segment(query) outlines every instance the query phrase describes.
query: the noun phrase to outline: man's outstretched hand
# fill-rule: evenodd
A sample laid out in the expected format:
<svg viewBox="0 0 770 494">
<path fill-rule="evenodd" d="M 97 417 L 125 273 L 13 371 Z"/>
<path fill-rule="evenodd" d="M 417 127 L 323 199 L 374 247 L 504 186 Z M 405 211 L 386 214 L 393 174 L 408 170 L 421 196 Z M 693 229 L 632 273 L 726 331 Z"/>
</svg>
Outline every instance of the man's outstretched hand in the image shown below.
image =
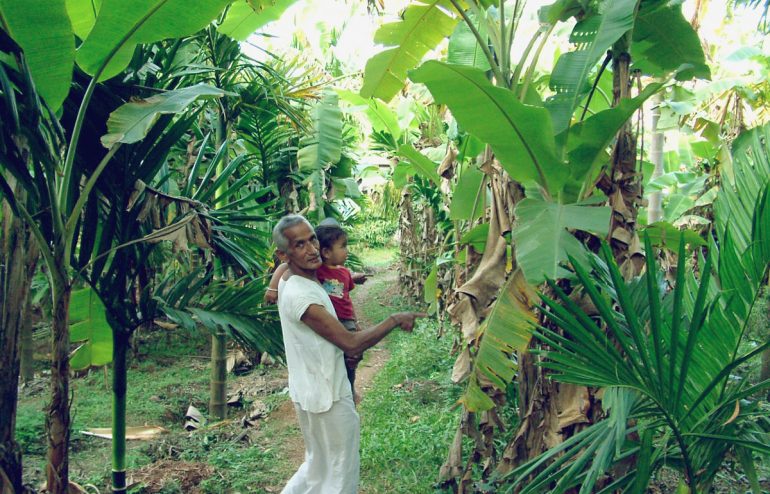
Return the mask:
<svg viewBox="0 0 770 494">
<path fill-rule="evenodd" d="M 412 332 L 415 322 L 416 318 L 421 318 L 428 317 L 428 314 L 423 312 L 400 312 L 389 315 L 389 317 L 393 319 L 396 327 L 400 327 L 403 331 Z"/>
</svg>

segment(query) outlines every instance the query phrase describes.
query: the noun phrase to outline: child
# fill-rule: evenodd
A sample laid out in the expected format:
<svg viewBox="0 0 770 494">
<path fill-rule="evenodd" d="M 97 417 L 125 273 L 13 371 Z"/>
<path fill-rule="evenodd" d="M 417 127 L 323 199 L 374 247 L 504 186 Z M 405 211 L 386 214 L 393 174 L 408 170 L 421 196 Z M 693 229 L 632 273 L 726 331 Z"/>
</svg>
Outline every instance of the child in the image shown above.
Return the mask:
<svg viewBox="0 0 770 494">
<path fill-rule="evenodd" d="M 356 285 L 366 282 L 366 275 L 362 273 L 351 273 L 344 265 L 348 255 L 347 246 L 347 235 L 337 222 L 330 218 L 326 218 L 315 230 L 318 241 L 323 265 L 315 271 L 317 278 L 329 296 L 334 307 L 337 317 L 344 327 L 350 331 L 358 331 L 358 324 L 349 293 Z M 278 282 L 288 266 L 283 264 L 277 268 L 265 293 L 265 301 L 274 304 L 277 300 L 277 286 Z M 355 370 L 362 357 L 358 355 L 345 355 L 345 362 L 351 387 L 356 397 L 354 385 L 355 379 Z"/>
</svg>

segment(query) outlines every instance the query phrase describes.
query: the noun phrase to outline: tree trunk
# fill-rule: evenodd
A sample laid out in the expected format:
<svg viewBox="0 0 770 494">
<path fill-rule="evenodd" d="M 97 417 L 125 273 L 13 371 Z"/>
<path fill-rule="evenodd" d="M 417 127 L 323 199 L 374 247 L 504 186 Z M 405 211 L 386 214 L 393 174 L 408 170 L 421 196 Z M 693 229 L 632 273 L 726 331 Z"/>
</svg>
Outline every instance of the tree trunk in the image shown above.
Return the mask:
<svg viewBox="0 0 770 494">
<path fill-rule="evenodd" d="M 20 375 L 22 383 L 28 383 L 34 379 L 34 350 L 33 327 L 32 320 L 33 312 L 31 303 L 27 303 L 25 307 L 23 324 L 20 337 Z"/>
<path fill-rule="evenodd" d="M 766 349 L 762 352 L 761 357 L 760 382 L 770 379 L 770 349 Z M 770 390 L 766 395 L 766 400 L 770 400 Z"/>
<path fill-rule="evenodd" d="M 211 335 L 211 365 L 210 388 L 209 415 L 219 420 L 224 420 L 227 414 L 226 391 L 226 379 L 227 375 L 226 364 L 227 357 L 226 334 L 223 328 L 218 328 L 215 334 Z M 218 149 L 226 142 L 228 133 L 227 120 L 223 109 L 216 123 L 216 140 Z M 225 273 L 219 259 L 215 259 L 214 263 L 215 275 L 218 279 L 225 279 Z M 215 204 L 223 194 L 227 184 L 223 184 L 215 193 Z M 217 166 L 217 174 L 224 172 L 225 164 L 223 159 Z"/>
<path fill-rule="evenodd" d="M 650 159 L 654 166 L 652 177 L 654 179 L 663 175 L 664 171 L 663 155 L 664 133 L 658 130 L 658 124 L 660 117 L 660 105 L 662 101 L 662 95 L 659 93 L 653 96 L 652 105 L 652 139 L 650 151 Z M 662 191 L 655 191 L 650 194 L 648 200 L 647 221 L 648 225 L 663 219 L 662 202 Z"/>
<path fill-rule="evenodd" d="M 51 367 L 51 401 L 46 412 L 46 429 L 48 445 L 46 474 L 48 491 L 53 494 L 67 494 L 69 482 L 68 461 L 68 449 L 70 436 L 69 353 L 70 342 L 68 313 L 72 287 L 65 273 L 56 273 L 51 273 L 53 300 L 53 309 Z M 56 266 L 64 266 L 62 255 L 57 255 Z"/>
<path fill-rule="evenodd" d="M 209 415 L 219 420 L 224 420 L 227 415 L 226 384 L 226 367 L 227 353 L 226 344 L 227 340 L 225 332 L 219 328 L 216 334 L 212 335 L 211 342 L 212 343 L 211 356 L 210 394 L 209 411 Z"/>
<path fill-rule="evenodd" d="M 127 379 L 127 355 L 130 337 L 128 333 L 122 328 L 113 327 L 113 374 L 112 378 L 113 400 L 112 435 L 112 493 L 125 493 L 127 488 L 126 483 L 126 401 Z"/>
<path fill-rule="evenodd" d="M 22 453 L 15 439 L 15 423 L 17 407 L 18 383 L 20 368 L 20 355 L 19 348 L 20 334 L 25 324 L 25 310 L 28 305 L 32 273 L 34 273 L 34 263 L 31 272 L 28 266 L 31 257 L 35 258 L 35 249 L 27 228 L 12 213 L 6 204 L 3 213 L 2 252 L 0 252 L 0 302 L 2 306 L 0 325 L 0 387 L 0 463 L 0 469 L 6 476 L 11 492 L 22 492 Z"/>
<path fill-rule="evenodd" d="M 612 156 L 612 161 L 609 171 L 602 176 L 597 185 L 607 195 L 612 211 L 610 231 L 610 242 L 614 255 L 623 275 L 627 279 L 639 274 L 644 264 L 644 258 L 637 232 L 637 221 L 639 206 L 642 200 L 642 191 L 641 174 L 637 169 L 637 141 L 630 122 L 620 130 Z M 629 72 L 631 60 L 627 43 L 619 41 L 613 51 L 613 106 L 617 106 L 621 100 L 630 98 L 631 81 Z"/>
</svg>

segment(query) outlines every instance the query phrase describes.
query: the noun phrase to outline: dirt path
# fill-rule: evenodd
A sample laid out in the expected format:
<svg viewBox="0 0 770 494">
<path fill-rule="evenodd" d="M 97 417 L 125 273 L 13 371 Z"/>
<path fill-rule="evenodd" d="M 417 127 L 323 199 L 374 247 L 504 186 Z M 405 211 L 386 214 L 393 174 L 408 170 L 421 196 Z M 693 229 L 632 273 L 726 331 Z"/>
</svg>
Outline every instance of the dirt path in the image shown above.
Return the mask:
<svg viewBox="0 0 770 494">
<path fill-rule="evenodd" d="M 298 427 L 295 411 L 291 401 L 287 400 L 270 414 L 269 420 L 274 420 L 272 427 L 289 429 L 293 431 L 280 446 L 281 451 L 278 456 L 284 459 L 291 469 L 289 476 L 300 466 L 304 459 L 304 443 Z M 369 327 L 379 321 L 371 321 L 367 316 L 367 304 L 379 303 L 368 296 L 372 287 L 382 284 L 389 284 L 395 282 L 398 274 L 394 268 L 375 273 L 364 283 L 351 292 L 351 297 L 362 327 Z M 356 386 L 358 394 L 363 398 L 371 387 L 374 378 L 386 363 L 389 357 L 389 352 L 383 347 L 374 347 L 366 352 L 364 359 L 358 367 L 356 377 Z M 276 479 L 276 485 L 267 488 L 267 492 L 279 492 L 289 477 L 285 479 Z"/>
</svg>

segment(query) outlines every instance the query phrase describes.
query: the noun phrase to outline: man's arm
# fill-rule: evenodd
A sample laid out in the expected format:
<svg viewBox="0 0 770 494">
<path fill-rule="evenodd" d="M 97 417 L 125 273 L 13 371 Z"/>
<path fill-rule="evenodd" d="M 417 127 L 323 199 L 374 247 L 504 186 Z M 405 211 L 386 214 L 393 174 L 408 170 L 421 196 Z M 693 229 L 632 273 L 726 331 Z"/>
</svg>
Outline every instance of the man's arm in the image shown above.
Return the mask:
<svg viewBox="0 0 770 494">
<path fill-rule="evenodd" d="M 281 276 L 285 273 L 289 266 L 287 263 L 282 263 L 276 269 L 272 276 L 268 287 L 265 292 L 264 297 L 264 302 L 270 304 L 275 304 L 278 298 L 278 294 L 277 290 L 278 286 Z"/>
<path fill-rule="evenodd" d="M 394 329 L 400 326 L 404 331 L 411 332 L 417 317 L 427 317 L 427 313 L 415 312 L 403 312 L 392 314 L 375 326 L 361 331 L 351 332 L 347 331 L 338 320 L 321 305 L 311 304 L 300 319 L 318 334 L 332 343 L 347 354 L 358 354 L 375 345 Z"/>
</svg>

